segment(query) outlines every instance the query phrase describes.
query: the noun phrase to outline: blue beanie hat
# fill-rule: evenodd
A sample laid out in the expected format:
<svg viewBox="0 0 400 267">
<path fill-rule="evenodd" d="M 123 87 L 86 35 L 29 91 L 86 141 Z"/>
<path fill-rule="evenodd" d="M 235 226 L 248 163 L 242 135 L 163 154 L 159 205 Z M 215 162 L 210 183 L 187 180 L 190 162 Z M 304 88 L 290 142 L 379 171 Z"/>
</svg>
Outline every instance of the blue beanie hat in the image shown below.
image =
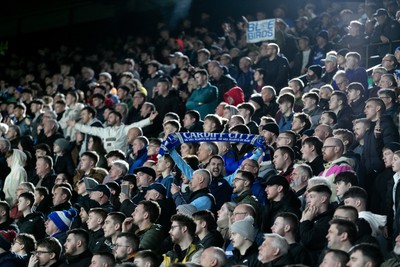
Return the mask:
<svg viewBox="0 0 400 267">
<path fill-rule="evenodd" d="M 77 211 L 72 208 L 68 210 L 58 211 L 51 212 L 48 216 L 48 218 L 52 220 L 53 222 L 61 232 L 65 232 L 68 231 L 74 218 L 77 216 Z"/>
</svg>

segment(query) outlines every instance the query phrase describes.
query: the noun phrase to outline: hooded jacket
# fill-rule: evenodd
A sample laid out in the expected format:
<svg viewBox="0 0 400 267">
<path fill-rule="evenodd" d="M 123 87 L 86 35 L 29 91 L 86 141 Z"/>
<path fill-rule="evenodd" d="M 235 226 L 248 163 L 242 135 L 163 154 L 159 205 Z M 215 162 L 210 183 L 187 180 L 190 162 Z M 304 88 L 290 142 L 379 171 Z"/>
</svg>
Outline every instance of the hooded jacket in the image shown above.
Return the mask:
<svg viewBox="0 0 400 267">
<path fill-rule="evenodd" d="M 27 182 L 27 173 L 23 167 L 27 159 L 25 153 L 17 149 L 13 149 L 13 153 L 11 157 L 11 170 L 10 174 L 6 178 L 4 184 L 3 190 L 5 194 L 5 199 L 10 206 L 14 205 L 18 201 L 15 193 L 18 186 L 23 182 Z"/>
<path fill-rule="evenodd" d="M 232 98 L 234 102 L 233 101 L 232 105 L 236 106 L 244 102 L 244 95 L 243 91 L 240 87 L 236 86 L 232 88 L 229 91 L 224 94 L 224 100 L 226 103 L 230 103 L 230 100 L 229 102 L 228 97 Z"/>
</svg>

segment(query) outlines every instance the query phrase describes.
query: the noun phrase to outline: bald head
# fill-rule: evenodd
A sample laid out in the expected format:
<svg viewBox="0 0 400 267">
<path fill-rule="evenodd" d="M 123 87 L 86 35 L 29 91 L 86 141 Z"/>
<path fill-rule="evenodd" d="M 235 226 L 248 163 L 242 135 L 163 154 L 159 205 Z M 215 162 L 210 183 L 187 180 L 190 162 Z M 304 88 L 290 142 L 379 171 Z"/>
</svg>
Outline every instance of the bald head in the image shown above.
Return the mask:
<svg viewBox="0 0 400 267">
<path fill-rule="evenodd" d="M 234 210 L 232 216 L 231 221 L 232 219 L 232 223 L 236 221 L 243 220 L 245 217 L 250 216 L 254 218 L 256 218 L 256 212 L 254 208 L 254 207 L 249 204 L 239 204 Z"/>
<path fill-rule="evenodd" d="M 200 260 L 200 265 L 204 267 L 221 267 L 226 265 L 226 261 L 227 261 L 225 253 L 221 248 L 217 247 L 209 247 L 202 252 Z"/>
<path fill-rule="evenodd" d="M 341 139 L 334 137 L 330 137 L 325 140 L 324 144 L 334 145 L 338 147 L 339 147 L 339 148 L 342 152 L 344 148 L 343 141 L 342 143 Z"/>
<path fill-rule="evenodd" d="M 143 135 L 142 129 L 138 127 L 134 127 L 130 129 L 129 129 L 127 137 L 128 137 L 127 142 L 128 140 L 128 144 L 132 144 L 133 141 L 138 137 Z"/>
<path fill-rule="evenodd" d="M 334 137 L 330 137 L 325 140 L 325 141 L 323 145 L 323 157 L 326 162 L 330 162 L 337 159 L 342 155 L 344 151 L 344 147 L 343 142 L 339 139 Z"/>
</svg>

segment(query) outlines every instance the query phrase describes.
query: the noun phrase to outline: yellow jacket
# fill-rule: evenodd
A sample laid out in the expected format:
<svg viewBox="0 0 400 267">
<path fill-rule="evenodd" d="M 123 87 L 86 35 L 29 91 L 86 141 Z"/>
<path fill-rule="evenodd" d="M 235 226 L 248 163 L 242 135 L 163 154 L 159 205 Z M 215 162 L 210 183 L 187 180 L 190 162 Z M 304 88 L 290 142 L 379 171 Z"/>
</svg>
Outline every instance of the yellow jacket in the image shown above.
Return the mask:
<svg viewBox="0 0 400 267">
<path fill-rule="evenodd" d="M 198 244 L 197 245 L 192 243 L 187 250 L 187 252 L 185 256 L 181 262 L 179 263 L 185 263 L 187 262 L 199 264 L 200 262 L 200 258 L 202 251 L 203 253 L 203 249 L 202 245 Z M 172 251 L 170 251 L 165 254 L 163 254 L 163 261 L 160 267 L 167 267 L 174 263 L 175 263 L 179 262 L 178 255 L 174 248 Z"/>
</svg>

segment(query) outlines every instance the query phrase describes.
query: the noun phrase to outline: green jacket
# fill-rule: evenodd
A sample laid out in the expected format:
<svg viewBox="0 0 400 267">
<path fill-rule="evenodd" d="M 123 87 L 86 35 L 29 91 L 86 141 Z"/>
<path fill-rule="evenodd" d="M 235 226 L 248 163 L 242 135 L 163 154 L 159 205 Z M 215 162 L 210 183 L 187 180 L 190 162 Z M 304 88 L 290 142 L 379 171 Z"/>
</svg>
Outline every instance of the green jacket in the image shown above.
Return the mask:
<svg viewBox="0 0 400 267">
<path fill-rule="evenodd" d="M 254 208 L 258 213 L 259 208 L 259 204 L 257 199 L 254 195 L 253 196 L 251 191 L 245 191 L 240 195 L 236 197 L 233 199 L 235 203 L 240 204 L 248 204 L 254 207 Z"/>
<path fill-rule="evenodd" d="M 400 267 L 400 255 L 395 255 L 397 254 L 392 253 L 393 257 L 387 260 L 381 264 L 381 267 Z"/>
<path fill-rule="evenodd" d="M 186 103 L 186 108 L 189 110 L 197 110 L 200 114 L 202 120 L 206 115 L 215 113 L 215 109 L 218 104 L 218 88 L 208 83 L 205 87 L 201 88 L 197 88 L 196 90 L 193 90 L 192 94 L 189 98 Z"/>
<path fill-rule="evenodd" d="M 157 224 L 154 224 L 149 228 L 141 231 L 137 230 L 135 234 L 139 237 L 140 241 L 139 247 L 142 251 L 143 250 L 149 249 L 156 252 L 159 252 L 163 243 L 159 241 L 165 239 L 165 234 L 163 230 L 161 225 Z"/>
</svg>

